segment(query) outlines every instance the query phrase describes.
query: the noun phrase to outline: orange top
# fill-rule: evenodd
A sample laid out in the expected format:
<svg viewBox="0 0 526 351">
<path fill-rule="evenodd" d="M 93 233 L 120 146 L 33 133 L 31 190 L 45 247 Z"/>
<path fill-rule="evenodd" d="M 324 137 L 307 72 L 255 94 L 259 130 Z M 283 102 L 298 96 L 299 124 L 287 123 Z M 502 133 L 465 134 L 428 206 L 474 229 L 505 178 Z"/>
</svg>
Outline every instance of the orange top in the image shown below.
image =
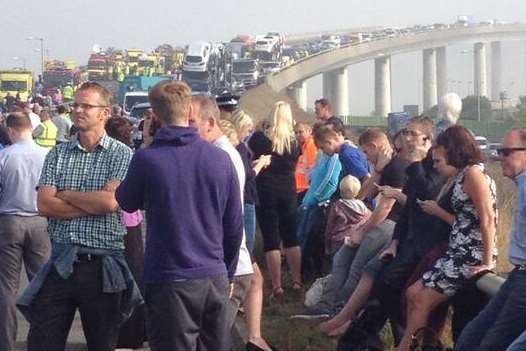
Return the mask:
<svg viewBox="0 0 526 351">
<path fill-rule="evenodd" d="M 296 181 L 296 190 L 298 194 L 309 189 L 309 175 L 315 164 L 317 156 L 317 149 L 315 145 L 314 141 L 312 137 L 308 137 L 305 141 L 302 146 L 302 153 L 299 158 L 296 167 L 295 175 Z"/>
</svg>

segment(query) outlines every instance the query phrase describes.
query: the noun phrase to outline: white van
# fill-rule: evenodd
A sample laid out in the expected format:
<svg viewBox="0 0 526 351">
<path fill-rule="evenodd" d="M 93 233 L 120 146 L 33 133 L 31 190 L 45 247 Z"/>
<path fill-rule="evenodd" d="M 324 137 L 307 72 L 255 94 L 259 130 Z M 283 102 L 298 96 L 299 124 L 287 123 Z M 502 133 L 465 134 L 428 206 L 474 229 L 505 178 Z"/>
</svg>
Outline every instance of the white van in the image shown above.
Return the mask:
<svg viewBox="0 0 526 351">
<path fill-rule="evenodd" d="M 125 114 L 129 115 L 131 111 L 134 106 L 138 104 L 145 103 L 149 102 L 148 96 L 148 92 L 146 91 L 134 91 L 132 92 L 126 92 L 124 96 L 123 105 L 123 109 Z"/>
<path fill-rule="evenodd" d="M 189 45 L 186 51 L 183 63 L 183 70 L 186 71 L 203 72 L 207 71 L 209 58 L 211 51 L 211 42 L 194 42 Z"/>
</svg>

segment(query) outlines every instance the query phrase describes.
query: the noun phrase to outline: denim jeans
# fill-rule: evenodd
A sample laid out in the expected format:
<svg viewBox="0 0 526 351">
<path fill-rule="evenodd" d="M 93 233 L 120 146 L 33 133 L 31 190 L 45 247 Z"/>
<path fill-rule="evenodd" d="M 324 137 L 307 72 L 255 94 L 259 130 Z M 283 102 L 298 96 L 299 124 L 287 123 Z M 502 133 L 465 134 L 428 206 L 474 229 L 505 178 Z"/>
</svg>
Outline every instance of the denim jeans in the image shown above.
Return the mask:
<svg viewBox="0 0 526 351">
<path fill-rule="evenodd" d="M 250 253 L 252 253 L 254 249 L 255 244 L 256 226 L 256 210 L 254 204 L 248 204 L 244 203 L 244 224 L 246 240 L 246 246 Z"/>
<path fill-rule="evenodd" d="M 345 244 L 338 250 L 334 256 L 330 279 L 327 288 L 327 292 L 322 300 L 327 302 L 334 307 L 342 307 L 351 295 L 356 287 L 362 275 L 363 268 L 390 243 L 395 224 L 393 221 L 386 220 L 366 233 L 361 243 L 358 247 L 351 247 Z"/>
<path fill-rule="evenodd" d="M 526 350 L 526 331 L 525 331 L 514 341 L 506 351 L 521 351 Z"/>
<path fill-rule="evenodd" d="M 526 329 L 526 293 L 526 270 L 516 268 L 510 274 L 508 278 L 497 294 L 477 317 L 466 326 L 459 339 L 455 348 L 456 351 L 481 351 L 504 350 Z"/>
<path fill-rule="evenodd" d="M 28 338 L 28 351 L 61 351 L 65 349 L 68 334 L 77 308 L 79 309 L 84 333 L 89 351 L 111 351 L 115 349 L 119 333 L 120 321 L 120 305 L 122 301 L 123 293 L 104 293 L 102 289 L 103 280 L 102 259 L 75 263 L 73 272 L 67 279 L 63 279 L 53 268 L 48 275 L 36 298 L 33 302 L 31 323 Z"/>
</svg>

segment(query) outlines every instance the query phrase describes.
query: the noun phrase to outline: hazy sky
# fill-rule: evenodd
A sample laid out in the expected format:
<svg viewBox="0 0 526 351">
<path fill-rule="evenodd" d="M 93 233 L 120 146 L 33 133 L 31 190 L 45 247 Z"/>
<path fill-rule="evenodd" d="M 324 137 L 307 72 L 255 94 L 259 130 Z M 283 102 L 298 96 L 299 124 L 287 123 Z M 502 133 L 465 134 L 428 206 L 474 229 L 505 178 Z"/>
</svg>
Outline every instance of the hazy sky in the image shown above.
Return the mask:
<svg viewBox="0 0 526 351">
<path fill-rule="evenodd" d="M 50 58 L 73 59 L 84 65 L 94 44 L 121 48 L 138 47 L 149 51 L 162 43 L 181 45 L 197 40 L 227 41 L 237 34 L 254 34 L 276 31 L 287 33 L 296 33 L 364 26 L 406 26 L 420 23 L 453 22 L 458 14 L 472 15 L 478 21 L 494 18 L 514 22 L 526 22 L 526 0 L 348 0 L 298 1 L 276 0 L 257 1 L 211 0 L 178 1 L 138 0 L 0 0 L 0 25 L 2 36 L 2 44 L 0 52 L 0 68 L 9 68 L 22 65 L 23 58 L 30 69 L 38 70 L 40 63 L 39 42 L 24 40 L 30 36 L 43 37 L 45 46 Z M 403 104 L 417 103 L 421 96 L 418 89 L 421 78 L 421 53 L 393 56 L 393 108 L 400 109 Z M 350 67 L 351 113 L 356 114 L 368 114 L 373 108 L 373 65 L 369 62 Z M 524 45 L 520 43 L 505 43 L 503 47 L 504 61 L 504 73 L 503 84 L 513 97 L 526 93 L 524 78 L 526 62 Z M 450 47 L 448 51 L 449 69 L 449 80 L 472 82 L 472 57 L 459 52 L 470 47 Z M 315 78 L 309 82 L 309 101 L 320 95 L 321 79 Z M 468 92 L 467 83 L 454 83 L 451 88 L 464 94 Z"/>
</svg>

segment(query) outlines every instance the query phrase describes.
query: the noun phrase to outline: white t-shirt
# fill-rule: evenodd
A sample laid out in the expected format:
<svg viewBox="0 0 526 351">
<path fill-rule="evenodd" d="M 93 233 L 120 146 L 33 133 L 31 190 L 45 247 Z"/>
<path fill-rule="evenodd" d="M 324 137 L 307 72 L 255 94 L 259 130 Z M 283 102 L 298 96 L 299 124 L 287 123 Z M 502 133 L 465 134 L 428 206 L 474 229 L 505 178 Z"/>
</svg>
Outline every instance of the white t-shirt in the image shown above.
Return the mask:
<svg viewBox="0 0 526 351">
<path fill-rule="evenodd" d="M 33 131 L 40 125 L 41 125 L 41 121 L 39 116 L 33 112 L 30 112 L 29 115 L 30 118 Z"/>
<path fill-rule="evenodd" d="M 245 181 L 245 171 L 243 162 L 239 153 L 230 142 L 227 137 L 223 135 L 212 143 L 213 145 L 227 152 L 235 167 L 239 182 L 240 187 L 241 201 L 242 205 L 244 202 L 243 198 Z M 252 263 L 249 252 L 246 245 L 245 233 L 243 229 L 243 235 L 239 253 L 239 257 L 237 267 L 234 275 L 237 276 L 245 275 L 253 273 Z"/>
</svg>

